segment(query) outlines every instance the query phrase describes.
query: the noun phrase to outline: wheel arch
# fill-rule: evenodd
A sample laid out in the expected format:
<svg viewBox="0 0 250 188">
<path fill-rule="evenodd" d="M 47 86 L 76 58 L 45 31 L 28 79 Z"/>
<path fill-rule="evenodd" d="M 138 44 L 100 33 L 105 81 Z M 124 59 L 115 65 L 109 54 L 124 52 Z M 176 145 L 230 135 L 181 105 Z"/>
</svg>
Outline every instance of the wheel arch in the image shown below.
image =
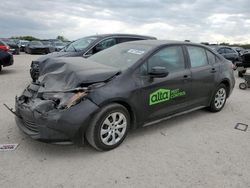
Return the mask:
<svg viewBox="0 0 250 188">
<path fill-rule="evenodd" d="M 116 103 L 121 105 L 125 107 L 128 111 L 130 116 L 131 125 L 130 127 L 131 129 L 135 129 L 136 127 L 136 121 L 137 123 L 136 119 L 137 120 L 135 112 L 133 108 L 126 100 L 120 99 L 113 99 L 113 100 L 103 103 L 100 105 L 98 106 L 101 108 L 107 105 L 112 103 Z"/>
<path fill-rule="evenodd" d="M 224 84 L 226 86 L 227 92 L 227 99 L 229 97 L 231 85 L 230 86 L 230 81 L 228 79 L 224 79 L 218 84 Z"/>
</svg>

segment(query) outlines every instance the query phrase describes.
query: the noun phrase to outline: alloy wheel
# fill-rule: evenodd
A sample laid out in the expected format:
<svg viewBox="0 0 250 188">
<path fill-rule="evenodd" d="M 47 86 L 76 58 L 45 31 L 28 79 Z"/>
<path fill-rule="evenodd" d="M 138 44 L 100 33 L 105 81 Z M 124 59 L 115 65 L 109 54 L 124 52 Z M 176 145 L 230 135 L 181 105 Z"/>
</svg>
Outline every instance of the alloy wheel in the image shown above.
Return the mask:
<svg viewBox="0 0 250 188">
<path fill-rule="evenodd" d="M 226 100 L 226 90 L 224 88 L 220 88 L 217 92 L 215 96 L 215 100 L 214 103 L 216 108 L 218 109 L 222 108 Z"/>
<path fill-rule="evenodd" d="M 124 114 L 120 112 L 114 112 L 110 114 L 109 114 L 103 122 L 101 127 L 100 136 L 101 140 L 105 145 L 109 145 L 109 146 L 117 144 L 124 136 L 126 132 L 127 126 L 127 120 Z"/>
</svg>

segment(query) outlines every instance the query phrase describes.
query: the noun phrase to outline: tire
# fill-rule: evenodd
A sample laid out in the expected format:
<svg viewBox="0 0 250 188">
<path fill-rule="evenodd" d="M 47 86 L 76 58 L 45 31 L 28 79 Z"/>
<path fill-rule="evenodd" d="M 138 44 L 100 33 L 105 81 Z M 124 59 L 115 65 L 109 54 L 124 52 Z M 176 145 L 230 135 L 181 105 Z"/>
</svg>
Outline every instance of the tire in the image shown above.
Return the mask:
<svg viewBox="0 0 250 188">
<path fill-rule="evenodd" d="M 246 90 L 248 86 L 247 85 L 246 83 L 240 83 L 239 86 L 240 89 L 245 90 Z"/>
<path fill-rule="evenodd" d="M 101 109 L 93 118 L 85 134 L 85 136 L 89 144 L 96 149 L 100 151 L 106 151 L 111 150 L 119 146 L 124 140 L 130 127 L 130 117 L 129 113 L 125 107 L 121 105 L 114 103 L 106 106 Z M 114 124 L 114 116 L 116 120 Z M 103 131 L 103 133 L 101 136 L 101 131 Z M 120 139 L 118 133 L 118 131 L 120 135 Z M 119 126 L 122 128 L 117 128 Z M 108 123 L 103 123 L 106 122 Z"/>
<path fill-rule="evenodd" d="M 2 70 L 2 65 L 0 65 L 0 73 Z"/>
<path fill-rule="evenodd" d="M 215 91 L 211 101 L 210 105 L 208 109 L 212 112 L 218 112 L 222 110 L 225 105 L 227 98 L 227 88 L 224 84 L 220 84 Z"/>
</svg>

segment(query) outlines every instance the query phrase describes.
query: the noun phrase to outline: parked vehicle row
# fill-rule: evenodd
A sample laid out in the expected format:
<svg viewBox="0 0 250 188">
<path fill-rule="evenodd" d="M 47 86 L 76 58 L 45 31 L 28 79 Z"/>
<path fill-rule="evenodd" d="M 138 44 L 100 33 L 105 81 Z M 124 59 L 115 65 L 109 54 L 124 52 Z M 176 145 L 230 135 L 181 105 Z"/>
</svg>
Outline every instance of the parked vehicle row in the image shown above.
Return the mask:
<svg viewBox="0 0 250 188">
<path fill-rule="evenodd" d="M 20 53 L 21 52 L 32 53 L 33 51 L 38 54 L 49 53 L 57 51 L 59 51 L 65 47 L 68 43 L 60 41 L 61 40 L 56 39 L 52 39 L 35 41 L 31 41 L 14 39 L 2 38 L 1 41 L 3 41 L 10 47 L 9 52 L 15 55 L 19 55 Z M 39 43 L 41 42 L 43 46 L 44 45 L 42 48 L 47 48 L 47 50 L 32 50 L 32 47 L 28 48 L 34 44 L 32 43 Z M 41 48 L 41 44 L 37 44 L 40 46 Z"/>
</svg>

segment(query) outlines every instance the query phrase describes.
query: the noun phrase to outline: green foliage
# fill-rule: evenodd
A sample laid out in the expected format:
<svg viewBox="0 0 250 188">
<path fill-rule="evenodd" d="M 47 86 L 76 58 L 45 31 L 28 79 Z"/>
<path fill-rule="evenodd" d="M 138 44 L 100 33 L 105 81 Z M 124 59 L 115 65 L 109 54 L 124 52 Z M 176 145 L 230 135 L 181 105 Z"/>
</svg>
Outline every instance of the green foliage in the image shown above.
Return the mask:
<svg viewBox="0 0 250 188">
<path fill-rule="evenodd" d="M 41 40 L 32 36 L 13 36 L 10 38 L 15 39 L 26 40 L 30 41 L 35 40 Z"/>
<path fill-rule="evenodd" d="M 64 42 L 70 41 L 63 36 L 59 36 L 61 35 L 57 36 L 56 40 L 57 39 L 60 40 Z"/>
<path fill-rule="evenodd" d="M 238 45 L 246 49 L 250 49 L 250 44 L 246 44 L 242 45 Z"/>
</svg>

